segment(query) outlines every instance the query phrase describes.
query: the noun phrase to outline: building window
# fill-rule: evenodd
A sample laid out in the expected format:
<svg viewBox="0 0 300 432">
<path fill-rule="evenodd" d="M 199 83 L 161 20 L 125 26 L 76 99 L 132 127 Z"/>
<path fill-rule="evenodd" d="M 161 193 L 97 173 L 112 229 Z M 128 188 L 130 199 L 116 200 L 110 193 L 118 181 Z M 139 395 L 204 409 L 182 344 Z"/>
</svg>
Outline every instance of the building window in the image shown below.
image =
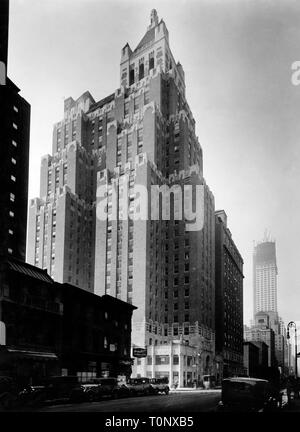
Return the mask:
<svg viewBox="0 0 300 432">
<path fill-rule="evenodd" d="M 129 77 L 129 85 L 130 85 L 134 84 L 135 78 L 134 65 L 132 65 L 130 66 Z"/>
<path fill-rule="evenodd" d="M 139 108 L 139 96 L 136 95 L 134 99 L 134 113 L 137 113 Z"/>
<path fill-rule="evenodd" d="M 13 175 L 11 175 L 11 179 L 14 183 L 16 181 L 16 177 Z"/>
<path fill-rule="evenodd" d="M 16 106 L 13 106 L 14 111 L 15 111 L 17 114 L 19 110 L 18 109 Z"/>
<path fill-rule="evenodd" d="M 10 193 L 10 201 L 13 202 L 15 201 L 15 195 L 12 193 Z"/>
<path fill-rule="evenodd" d="M 16 141 L 12 140 L 12 145 L 15 147 L 17 147 L 17 145 Z"/>
<path fill-rule="evenodd" d="M 130 132 L 127 136 L 127 162 L 132 156 L 132 135 Z"/>
<path fill-rule="evenodd" d="M 141 60 L 140 58 L 139 65 L 139 80 L 143 79 L 144 77 L 144 58 L 142 58 Z"/>
<path fill-rule="evenodd" d="M 137 152 L 138 154 L 142 152 L 143 146 L 143 129 L 141 128 L 140 127 L 137 131 Z"/>
<path fill-rule="evenodd" d="M 155 363 L 156 365 L 160 365 L 169 364 L 169 356 L 167 355 L 156 355 L 155 358 Z"/>
<path fill-rule="evenodd" d="M 11 161 L 15 166 L 16 162 L 16 159 L 12 158 L 11 157 Z"/>
<path fill-rule="evenodd" d="M 149 90 L 146 90 L 144 93 L 144 105 L 147 105 L 150 101 Z"/>
<path fill-rule="evenodd" d="M 8 253 L 11 254 L 13 253 L 13 250 L 10 248 L 8 248 Z"/>
<path fill-rule="evenodd" d="M 10 217 L 14 217 L 14 212 L 13 211 L 9 211 L 9 213 Z"/>
<path fill-rule="evenodd" d="M 126 99 L 124 105 L 124 117 L 128 116 L 129 114 L 129 101 L 130 100 Z"/>
<path fill-rule="evenodd" d="M 13 122 L 13 127 L 16 131 L 18 128 L 18 126 L 14 123 Z"/>
<path fill-rule="evenodd" d="M 151 52 L 149 55 L 149 71 L 154 68 L 154 52 Z"/>
</svg>

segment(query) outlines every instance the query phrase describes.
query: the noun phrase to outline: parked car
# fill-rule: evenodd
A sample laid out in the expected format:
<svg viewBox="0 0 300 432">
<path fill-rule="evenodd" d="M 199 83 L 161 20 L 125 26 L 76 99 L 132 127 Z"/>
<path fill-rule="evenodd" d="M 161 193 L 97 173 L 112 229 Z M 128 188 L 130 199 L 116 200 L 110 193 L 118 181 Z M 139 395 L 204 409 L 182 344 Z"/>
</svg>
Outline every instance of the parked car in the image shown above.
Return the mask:
<svg viewBox="0 0 300 432">
<path fill-rule="evenodd" d="M 264 411 L 272 411 L 277 409 L 279 401 L 279 394 L 269 381 L 262 379 L 238 377 L 224 379 L 222 382 L 222 398 L 218 408 L 222 411 L 251 411 L 255 412 Z"/>
<path fill-rule="evenodd" d="M 129 396 L 136 396 L 138 394 L 136 390 L 136 388 L 132 379 L 130 379 L 125 382 L 126 383 L 122 383 L 122 385 L 125 389 L 126 387 L 126 395 Z"/>
<path fill-rule="evenodd" d="M 110 377 L 106 378 L 94 378 L 92 381 L 93 384 L 96 384 L 97 387 L 92 391 L 95 392 L 95 398 L 96 400 L 100 400 L 104 398 L 109 398 L 118 397 L 120 393 L 119 394 L 119 390 L 118 379 L 113 377 Z"/>
<path fill-rule="evenodd" d="M 81 402 L 84 398 L 83 390 L 77 376 L 54 376 L 46 379 L 43 384 L 45 386 L 46 398 L 47 401 L 51 401 L 64 400 L 74 402 Z"/>
<path fill-rule="evenodd" d="M 169 390 L 168 382 L 166 379 L 162 378 L 151 378 L 150 380 L 150 384 L 152 388 L 152 390 L 154 394 L 165 393 L 166 395 L 169 394 Z"/>
<path fill-rule="evenodd" d="M 47 399 L 47 395 L 46 386 L 36 386 L 28 385 L 28 386 L 23 389 L 23 390 L 19 392 L 18 397 L 18 401 L 21 406 L 34 406 L 38 405 L 42 403 Z"/>
<path fill-rule="evenodd" d="M 153 388 L 150 383 L 150 379 L 145 377 L 142 377 L 138 378 L 133 378 L 129 379 L 128 384 L 129 387 L 132 395 L 148 395 L 153 394 Z"/>
<path fill-rule="evenodd" d="M 126 382 L 122 382 L 122 381 L 117 383 L 117 387 L 114 390 L 114 397 L 127 397 L 131 396 L 131 392 L 129 387 L 128 386 Z"/>
<path fill-rule="evenodd" d="M 83 399 L 86 401 L 94 401 L 98 400 L 98 389 L 99 385 L 95 383 L 85 383 L 80 385 L 83 392 Z"/>
</svg>

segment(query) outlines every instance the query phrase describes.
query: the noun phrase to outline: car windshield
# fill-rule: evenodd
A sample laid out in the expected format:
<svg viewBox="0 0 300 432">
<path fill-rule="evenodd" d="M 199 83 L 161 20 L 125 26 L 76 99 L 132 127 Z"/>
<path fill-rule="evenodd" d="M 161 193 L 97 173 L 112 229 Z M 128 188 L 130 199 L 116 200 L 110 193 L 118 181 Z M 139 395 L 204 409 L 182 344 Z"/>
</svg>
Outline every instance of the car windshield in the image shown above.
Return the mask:
<svg viewBox="0 0 300 432">
<path fill-rule="evenodd" d="M 226 387 L 229 387 L 232 392 L 238 392 L 238 393 L 242 392 L 247 393 L 247 392 L 250 393 L 255 385 L 255 383 L 239 382 L 232 382 L 228 384 L 226 384 Z"/>
</svg>

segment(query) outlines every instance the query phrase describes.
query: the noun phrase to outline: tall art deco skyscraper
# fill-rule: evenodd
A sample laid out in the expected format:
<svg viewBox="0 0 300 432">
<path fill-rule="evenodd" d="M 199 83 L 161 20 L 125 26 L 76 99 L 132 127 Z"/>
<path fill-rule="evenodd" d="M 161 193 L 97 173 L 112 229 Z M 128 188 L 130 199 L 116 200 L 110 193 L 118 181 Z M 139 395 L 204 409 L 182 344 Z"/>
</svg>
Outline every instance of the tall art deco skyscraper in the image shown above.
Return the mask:
<svg viewBox="0 0 300 432">
<path fill-rule="evenodd" d="M 42 158 L 40 197 L 30 201 L 28 259 L 32 263 L 47 269 L 57 281 L 67 281 L 100 295 L 108 294 L 134 304 L 138 308 L 133 315 L 133 345 L 143 347 L 168 344 L 173 339 L 189 340 L 204 355 L 198 357 L 211 367 L 214 356 L 214 280 L 215 276 L 214 255 L 214 198 L 203 178 L 202 150 L 195 133 L 195 121 L 185 97 L 185 75 L 181 64 L 175 62 L 169 46 L 169 35 L 165 24 L 153 9 L 147 32 L 133 51 L 127 43 L 121 51 L 120 86 L 115 92 L 98 102 L 87 92 L 75 101 L 71 97 L 65 101 L 64 119 L 54 126 L 52 155 Z M 180 217 L 181 210 L 186 204 L 189 192 L 195 210 L 196 206 L 195 187 L 181 195 L 185 186 L 201 186 L 201 213 L 204 219 L 203 228 L 189 232 L 185 219 Z M 153 218 L 153 201 L 160 195 L 150 194 L 153 189 L 167 186 L 175 191 L 170 200 L 163 198 L 161 204 L 165 206 L 165 213 L 159 211 Z M 140 199 L 146 190 L 148 199 L 143 217 L 131 218 L 141 207 Z M 136 362 L 136 373 L 145 375 L 146 359 Z M 107 217 L 103 217 L 102 207 L 107 213 Z"/>
<path fill-rule="evenodd" d="M 274 241 L 270 241 L 267 239 L 262 242 L 257 244 L 254 249 L 253 258 L 253 275 L 254 307 L 254 313 L 263 312 L 277 312 L 277 274 L 276 251 L 276 245 Z"/>
</svg>

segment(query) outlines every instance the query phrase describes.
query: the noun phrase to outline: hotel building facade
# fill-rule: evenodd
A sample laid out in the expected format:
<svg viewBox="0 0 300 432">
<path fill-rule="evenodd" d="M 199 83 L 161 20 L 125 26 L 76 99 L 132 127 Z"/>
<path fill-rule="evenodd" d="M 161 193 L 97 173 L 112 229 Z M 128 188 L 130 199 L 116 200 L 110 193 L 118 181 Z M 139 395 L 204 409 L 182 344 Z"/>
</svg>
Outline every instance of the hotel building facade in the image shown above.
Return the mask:
<svg viewBox="0 0 300 432">
<path fill-rule="evenodd" d="M 147 31 L 134 51 L 127 43 L 121 51 L 120 76 L 120 88 L 97 103 L 88 91 L 76 100 L 67 98 L 64 105 L 64 119 L 54 126 L 52 155 L 42 157 L 40 197 L 30 201 L 27 261 L 46 270 L 58 282 L 71 283 L 101 296 L 107 293 L 138 307 L 133 313 L 132 334 L 133 347 L 147 348 L 147 357 L 134 360 L 133 376 L 168 376 L 170 384 L 176 378 L 181 385 L 189 379 L 200 380 L 202 374 L 214 374 L 215 346 L 215 230 L 214 198 L 204 180 L 202 150 L 195 132 L 195 121 L 185 96 L 185 75 L 181 64 L 175 61 L 170 49 L 168 31 L 163 20 L 158 20 L 157 12 L 153 10 Z M 192 346 L 195 367 L 189 371 L 183 367 L 172 369 L 172 354 L 165 372 L 161 370 L 160 349 L 162 357 L 172 349 L 175 340 L 176 354 L 183 357 L 180 365 L 187 365 L 186 345 Z M 196 228 L 180 214 L 190 204 L 190 210 L 196 208 L 201 196 L 197 214 L 203 221 Z M 174 190 L 171 195 L 160 193 L 160 187 Z M 153 213 L 154 203 L 160 203 L 163 208 Z M 146 191 L 147 201 L 142 201 Z M 200 192 L 196 195 L 197 185 Z"/>
</svg>

